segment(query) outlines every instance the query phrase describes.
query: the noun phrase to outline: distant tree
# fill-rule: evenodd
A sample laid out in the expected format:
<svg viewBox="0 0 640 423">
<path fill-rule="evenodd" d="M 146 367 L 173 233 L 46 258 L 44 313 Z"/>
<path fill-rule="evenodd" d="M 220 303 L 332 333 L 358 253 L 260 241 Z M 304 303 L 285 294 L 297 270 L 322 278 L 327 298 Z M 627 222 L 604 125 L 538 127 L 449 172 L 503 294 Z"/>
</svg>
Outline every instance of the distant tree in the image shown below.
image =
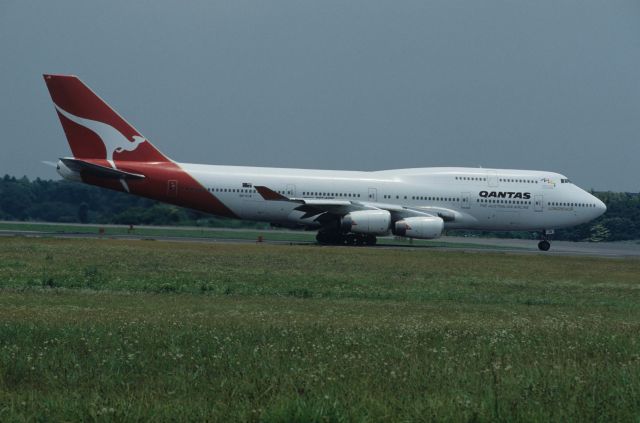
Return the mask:
<svg viewBox="0 0 640 423">
<path fill-rule="evenodd" d="M 624 217 L 613 217 L 603 220 L 602 224 L 607 230 L 611 234 L 615 234 L 615 240 L 623 240 L 634 239 L 634 234 L 638 234 L 636 228 L 637 224 L 631 219 Z"/>
<path fill-rule="evenodd" d="M 25 185 L 17 181 L 13 178 L 7 182 L 5 176 L 5 179 L 0 190 L 0 207 L 4 213 L 11 218 L 18 220 L 25 220 L 28 218 L 27 209 L 32 206 L 34 199 L 28 185 Z"/>
<path fill-rule="evenodd" d="M 50 201 L 52 202 L 35 203 L 27 210 L 28 220 L 54 222 L 78 222 L 77 210 L 77 206 L 73 204 L 56 201 Z"/>
<path fill-rule="evenodd" d="M 145 209 L 137 207 L 132 207 L 126 209 L 118 214 L 114 215 L 109 223 L 121 224 L 130 225 L 138 225 L 142 223 L 142 217 L 145 212 Z"/>
<path fill-rule="evenodd" d="M 83 202 L 79 205 L 78 210 L 78 220 L 82 223 L 87 223 L 89 219 L 88 213 L 89 211 L 89 207 L 87 203 Z"/>
<path fill-rule="evenodd" d="M 589 239 L 589 241 L 594 242 L 598 242 L 605 241 L 609 238 L 610 234 L 609 230 L 602 224 L 594 225 L 591 229 L 591 235 Z"/>
</svg>

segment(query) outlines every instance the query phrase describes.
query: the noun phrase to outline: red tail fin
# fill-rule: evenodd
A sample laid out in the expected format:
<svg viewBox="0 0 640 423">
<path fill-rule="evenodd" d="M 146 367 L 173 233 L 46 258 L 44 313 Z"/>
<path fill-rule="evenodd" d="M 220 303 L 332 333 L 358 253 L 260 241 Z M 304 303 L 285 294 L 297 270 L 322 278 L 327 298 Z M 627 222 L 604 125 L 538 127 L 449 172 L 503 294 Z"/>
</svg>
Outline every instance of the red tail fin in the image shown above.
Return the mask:
<svg viewBox="0 0 640 423">
<path fill-rule="evenodd" d="M 112 164 L 117 161 L 165 162 L 171 161 L 158 150 L 132 126 L 124 120 L 121 116 L 99 97 L 76 76 L 66 75 L 43 75 L 73 154 L 76 158 L 93 159 L 106 159 Z"/>
</svg>

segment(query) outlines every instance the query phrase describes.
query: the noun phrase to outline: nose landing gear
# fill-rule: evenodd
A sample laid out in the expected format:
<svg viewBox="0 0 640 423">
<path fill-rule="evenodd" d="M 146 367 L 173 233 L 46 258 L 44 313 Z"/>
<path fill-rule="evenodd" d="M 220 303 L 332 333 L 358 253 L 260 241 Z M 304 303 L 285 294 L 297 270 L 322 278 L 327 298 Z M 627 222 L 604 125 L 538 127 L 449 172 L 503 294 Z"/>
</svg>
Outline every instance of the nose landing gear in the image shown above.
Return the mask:
<svg viewBox="0 0 640 423">
<path fill-rule="evenodd" d="M 543 251 L 547 251 L 549 250 L 551 245 L 549 241 L 550 237 L 554 232 L 554 230 L 545 230 L 541 232 L 541 240 L 538 244 L 538 246 L 539 250 Z"/>
<path fill-rule="evenodd" d="M 538 245 L 539 250 L 544 251 L 548 251 L 550 248 L 550 242 L 546 240 L 543 240 L 539 242 Z"/>
</svg>

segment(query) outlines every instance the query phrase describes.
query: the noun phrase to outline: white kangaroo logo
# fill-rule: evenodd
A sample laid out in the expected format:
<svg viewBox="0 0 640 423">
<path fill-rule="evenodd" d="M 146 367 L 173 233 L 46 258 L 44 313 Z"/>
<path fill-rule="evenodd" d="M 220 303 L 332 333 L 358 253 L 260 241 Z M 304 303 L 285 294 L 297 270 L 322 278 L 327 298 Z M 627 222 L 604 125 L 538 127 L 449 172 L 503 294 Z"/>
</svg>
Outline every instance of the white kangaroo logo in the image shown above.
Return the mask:
<svg viewBox="0 0 640 423">
<path fill-rule="evenodd" d="M 55 105 L 56 109 L 64 116 L 70 120 L 90 130 L 98 135 L 102 141 L 107 151 L 107 160 L 115 169 L 116 167 L 113 161 L 113 156 L 115 152 L 132 151 L 136 150 L 140 144 L 147 141 L 143 136 L 133 135 L 133 141 L 128 139 L 119 131 L 113 127 L 105 123 L 76 116 Z"/>
<path fill-rule="evenodd" d="M 105 146 L 107 155 L 106 159 L 114 169 L 117 169 L 113 156 L 115 152 L 132 151 L 137 149 L 139 145 L 147 141 L 143 136 L 133 135 L 133 141 L 128 139 L 119 131 L 115 128 L 105 123 L 76 116 L 66 111 L 57 105 L 55 105 L 56 109 L 64 116 L 75 123 L 88 129 L 95 133 L 101 140 Z M 129 191 L 128 185 L 124 179 L 120 179 L 121 183 L 126 190 Z"/>
</svg>

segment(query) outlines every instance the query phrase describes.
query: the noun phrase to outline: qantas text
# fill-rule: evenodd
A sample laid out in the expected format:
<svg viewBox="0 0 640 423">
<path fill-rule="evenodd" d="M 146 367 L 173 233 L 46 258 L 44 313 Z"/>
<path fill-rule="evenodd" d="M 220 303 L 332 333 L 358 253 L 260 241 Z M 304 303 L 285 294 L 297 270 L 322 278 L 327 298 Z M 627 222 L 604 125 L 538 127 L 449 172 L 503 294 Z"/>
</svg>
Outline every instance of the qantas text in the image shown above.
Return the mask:
<svg viewBox="0 0 640 423">
<path fill-rule="evenodd" d="M 479 192 L 479 196 L 483 198 L 498 198 L 521 199 L 531 199 L 531 194 L 527 192 L 523 193 L 519 192 L 500 192 L 490 191 L 492 192 L 484 191 Z"/>
</svg>

